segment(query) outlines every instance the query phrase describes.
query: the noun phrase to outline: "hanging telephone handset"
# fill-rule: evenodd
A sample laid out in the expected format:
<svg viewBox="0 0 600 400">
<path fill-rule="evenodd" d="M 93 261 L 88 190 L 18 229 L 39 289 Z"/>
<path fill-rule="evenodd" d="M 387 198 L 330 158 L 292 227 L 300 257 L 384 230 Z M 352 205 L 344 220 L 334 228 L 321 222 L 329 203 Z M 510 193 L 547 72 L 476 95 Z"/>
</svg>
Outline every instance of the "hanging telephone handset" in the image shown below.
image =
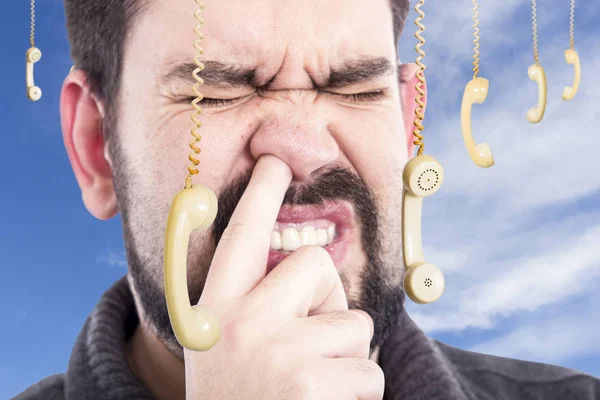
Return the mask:
<svg viewBox="0 0 600 400">
<path fill-rule="evenodd" d="M 529 79 L 537 82 L 538 90 L 538 102 L 536 106 L 528 110 L 527 115 L 527 119 L 532 123 L 539 123 L 543 118 L 545 111 L 547 100 L 547 85 L 545 72 L 539 61 L 539 55 L 537 43 L 537 30 L 536 7 L 536 0 L 532 0 L 532 22 L 533 30 L 534 56 L 535 64 L 531 65 L 528 70 L 528 75 Z"/>
<path fill-rule="evenodd" d="M 31 0 L 31 5 L 30 42 L 31 46 L 26 53 L 26 93 L 28 98 L 32 101 L 38 101 L 42 95 L 41 89 L 37 86 L 35 86 L 34 79 L 34 64 L 40 60 L 42 55 L 41 51 L 35 46 L 35 0 Z"/>
<path fill-rule="evenodd" d="M 481 104 L 485 102 L 488 93 L 489 83 L 487 79 L 479 77 L 472 80 L 468 83 L 464 91 L 461 109 L 461 123 L 463 138 L 469 154 L 473 162 L 480 167 L 487 168 L 494 165 L 494 159 L 490 148 L 487 143 L 476 144 L 472 136 L 471 117 L 472 106 L 474 103 Z"/>
<path fill-rule="evenodd" d="M 575 73 L 573 86 L 566 86 L 563 91 L 561 98 L 566 101 L 573 99 L 577 92 L 579 86 L 581 73 L 580 70 L 580 63 L 579 58 L 577 52 L 573 49 L 566 49 L 565 54 L 566 62 L 570 64 L 574 65 L 574 71 Z"/>
<path fill-rule="evenodd" d="M 472 80 L 466 85 L 461 106 L 461 127 L 465 144 L 469 154 L 473 162 L 480 167 L 487 168 L 494 165 L 494 159 L 490 148 L 487 143 L 476 144 L 473 138 L 472 132 L 471 119 L 472 107 L 474 103 L 481 104 L 485 102 L 489 88 L 489 80 L 477 76 L 479 69 L 479 42 L 479 38 L 477 5 L 476 0 L 473 0 L 474 8 L 474 45 L 474 75 Z"/>
<path fill-rule="evenodd" d="M 574 25 L 574 0 L 571 0 L 570 19 L 570 48 L 565 51 L 565 58 L 567 63 L 574 65 L 574 82 L 572 86 L 566 86 L 563 91 L 561 98 L 566 101 L 573 99 L 577 92 L 579 86 L 581 73 L 580 68 L 580 61 L 577 53 L 574 47 Z"/>
<path fill-rule="evenodd" d="M 413 134 L 416 138 L 414 144 L 419 146 L 417 156 L 407 163 L 403 172 L 403 181 L 404 185 L 403 196 L 402 228 L 403 255 L 406 268 L 404 283 L 405 292 L 412 301 L 419 304 L 431 303 L 441 296 L 445 287 L 445 281 L 442 272 L 434 265 L 425 263 L 422 248 L 422 231 L 421 226 L 423 198 L 434 194 L 442 184 L 444 177 L 443 167 L 432 156 L 422 155 L 424 145 L 422 141 L 423 137 L 420 133 L 424 128 L 422 124 L 424 116 L 424 95 L 425 79 L 424 74 L 425 66 L 421 61 L 425 54 L 421 47 L 426 41 L 420 34 L 424 32 L 424 25 L 419 22 L 425 17 L 420 7 L 424 4 L 423 0 L 415 6 L 415 10 L 419 15 L 414 23 L 421 29 L 414 35 L 420 41 L 415 48 L 418 54 L 416 63 L 420 68 L 417 72 L 418 81 L 416 87 L 418 93 L 415 99 L 418 106 L 415 110 L 416 118 Z"/>
<path fill-rule="evenodd" d="M 189 239 L 192 232 L 198 230 L 205 230 L 214 222 L 217 212 L 217 199 L 214 193 L 208 188 L 201 185 L 194 185 L 178 192 L 173 199 L 167 222 L 164 252 L 164 270 L 165 292 L 168 311 L 174 333 L 180 344 L 184 347 L 192 350 L 203 351 L 210 349 L 220 338 L 219 322 L 209 309 L 199 306 L 191 307 L 187 283 L 187 255 Z"/>
<path fill-rule="evenodd" d="M 199 31 L 205 20 L 199 15 L 205 6 L 201 0 L 196 0 L 198 7 L 194 14 L 199 23 L 193 28 L 197 36 L 193 44 L 198 54 L 193 58 L 197 68 L 192 72 L 196 83 L 191 87 L 196 97 L 192 102 L 195 111 L 191 117 L 195 125 L 191 130 L 193 139 L 190 145 L 192 152 L 189 156 L 192 165 L 188 167 L 188 174 L 184 188 L 175 195 L 172 201 L 166 227 L 164 253 L 164 281 L 166 302 L 171 323 L 175 336 L 182 347 L 196 351 L 207 351 L 219 341 L 221 336 L 221 327 L 217 318 L 209 308 L 199 305 L 191 306 L 187 283 L 187 254 L 190 236 L 193 231 L 205 230 L 214 222 L 218 209 L 217 196 L 208 188 L 201 185 L 192 185 L 191 177 L 199 172 L 196 166 L 200 163 L 196 157 L 201 151 L 197 145 L 201 137 L 196 131 L 202 126 L 198 118 L 203 111 L 199 104 L 203 97 L 197 88 L 204 82 L 198 74 L 205 68 L 199 57 L 205 52 L 199 44 L 204 35 Z"/>
<path fill-rule="evenodd" d="M 443 293 L 445 286 L 444 276 L 440 269 L 434 265 L 425 262 L 422 247 L 422 210 L 423 198 L 434 194 L 442 184 L 444 177 L 444 172 L 442 166 L 434 158 L 427 155 L 420 155 L 408 162 L 403 173 L 404 190 L 403 197 L 403 251 L 404 261 L 407 269 L 404 280 L 405 290 L 410 299 L 416 303 L 421 304 L 430 303 L 438 299 Z"/>
<path fill-rule="evenodd" d="M 32 47 L 27 50 L 26 55 L 26 80 L 27 96 L 30 100 L 35 101 L 39 100 L 42 95 L 41 89 L 37 86 L 35 86 L 34 79 L 34 63 L 38 62 L 41 58 L 41 52 L 37 47 Z"/>
<path fill-rule="evenodd" d="M 529 67 L 528 72 L 529 79 L 537 82 L 538 88 L 538 101 L 537 106 L 531 108 L 527 113 L 527 119 L 532 123 L 539 123 L 543 118 L 545 111 L 547 100 L 547 85 L 545 73 L 543 68 L 539 65 L 534 64 Z"/>
</svg>

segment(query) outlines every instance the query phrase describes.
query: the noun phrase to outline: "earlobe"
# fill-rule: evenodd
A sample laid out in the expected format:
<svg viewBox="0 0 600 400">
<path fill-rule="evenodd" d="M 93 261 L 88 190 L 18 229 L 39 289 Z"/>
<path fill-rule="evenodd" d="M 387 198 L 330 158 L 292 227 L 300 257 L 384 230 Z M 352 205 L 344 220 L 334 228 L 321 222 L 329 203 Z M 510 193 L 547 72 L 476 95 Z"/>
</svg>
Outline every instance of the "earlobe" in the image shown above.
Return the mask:
<svg viewBox="0 0 600 400">
<path fill-rule="evenodd" d="M 415 127 L 414 122 L 416 118 L 415 113 L 417 106 L 415 99 L 417 95 L 416 86 L 419 81 L 416 76 L 416 72 L 420 69 L 415 63 L 409 63 L 405 64 L 400 64 L 398 68 L 398 77 L 402 107 L 403 118 L 406 137 L 408 159 L 412 158 L 415 149 L 413 132 Z M 425 94 L 423 101 L 426 106 L 427 100 L 427 89 L 425 84 L 424 90 Z"/>
<path fill-rule="evenodd" d="M 82 192 L 82 198 L 88 211 L 98 219 L 108 219 L 117 214 L 116 200 L 112 179 L 112 168 L 105 154 L 106 143 L 104 141 L 102 131 L 102 104 L 90 93 L 84 72 L 80 70 L 74 70 L 68 76 L 63 84 L 60 101 L 62 133 L 65 146 L 75 177 Z"/>
</svg>

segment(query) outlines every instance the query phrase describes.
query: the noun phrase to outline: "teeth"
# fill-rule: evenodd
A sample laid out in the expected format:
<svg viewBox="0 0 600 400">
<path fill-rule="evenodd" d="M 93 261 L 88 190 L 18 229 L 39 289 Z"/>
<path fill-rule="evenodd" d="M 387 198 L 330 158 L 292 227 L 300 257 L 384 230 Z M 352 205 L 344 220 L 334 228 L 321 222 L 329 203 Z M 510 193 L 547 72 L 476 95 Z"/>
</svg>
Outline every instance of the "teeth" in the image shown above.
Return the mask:
<svg viewBox="0 0 600 400">
<path fill-rule="evenodd" d="M 301 245 L 300 234 L 297 229 L 291 228 L 285 228 L 282 233 L 282 249 L 286 251 L 294 251 L 298 249 Z"/>
<path fill-rule="evenodd" d="M 319 229 L 316 231 L 318 244 L 319 246 L 323 246 L 326 244 L 327 244 L 328 239 L 328 235 L 327 230 L 323 229 Z"/>
<path fill-rule="evenodd" d="M 335 235 L 335 224 L 330 222 L 326 224 L 321 223 L 316 226 L 310 225 L 306 223 L 290 225 L 292 224 L 281 225 L 277 225 L 272 232 L 271 237 L 270 250 L 279 250 L 285 252 L 292 252 L 305 245 L 312 245 L 325 246 L 333 242 Z"/>
<path fill-rule="evenodd" d="M 278 250 L 282 249 L 282 238 L 281 233 L 277 231 L 273 231 L 271 235 L 271 239 L 270 248 L 274 250 Z"/>
<path fill-rule="evenodd" d="M 302 246 L 303 245 L 318 245 L 318 241 L 317 232 L 313 226 L 305 226 L 300 233 Z"/>
</svg>

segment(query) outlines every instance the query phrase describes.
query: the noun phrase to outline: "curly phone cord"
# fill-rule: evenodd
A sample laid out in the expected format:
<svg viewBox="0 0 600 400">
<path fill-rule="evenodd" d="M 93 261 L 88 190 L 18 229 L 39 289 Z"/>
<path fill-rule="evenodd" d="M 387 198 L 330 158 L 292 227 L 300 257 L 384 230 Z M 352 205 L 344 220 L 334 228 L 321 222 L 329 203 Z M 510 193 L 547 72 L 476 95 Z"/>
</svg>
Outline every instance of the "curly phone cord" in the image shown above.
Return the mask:
<svg viewBox="0 0 600 400">
<path fill-rule="evenodd" d="M 473 55 L 474 60 L 473 65 L 474 65 L 473 72 L 474 74 L 472 79 L 476 79 L 479 71 L 479 39 L 480 41 L 479 33 L 480 31 L 478 27 L 479 23 L 478 18 L 478 12 L 477 10 L 478 6 L 476 0 L 473 0 L 473 10 L 474 14 L 473 16 L 474 26 L 473 24 L 474 32 L 474 57 Z"/>
<path fill-rule="evenodd" d="M 574 50 L 574 14 L 575 0 L 571 0 L 570 15 L 570 48 Z"/>
<path fill-rule="evenodd" d="M 205 81 L 197 74 L 204 70 L 204 65 L 201 61 L 201 57 L 204 53 L 204 49 L 200 45 L 204 35 L 200 32 L 200 28 L 204 25 L 204 19 L 200 16 L 200 12 L 205 9 L 205 4 L 200 0 L 195 0 L 198 5 L 198 9 L 194 12 L 194 16 L 198 22 L 193 31 L 197 36 L 193 44 L 197 53 L 194 58 L 194 62 L 197 66 L 192 73 L 193 77 L 196 81 L 192 88 L 196 97 L 190 102 L 195 110 L 191 118 L 195 125 L 191 130 L 191 134 L 193 138 L 189 145 L 192 150 L 188 157 L 192 164 L 188 168 L 188 175 L 186 179 L 185 187 L 189 189 L 192 185 L 192 176 L 200 171 L 196 168 L 201 161 L 196 157 L 200 154 L 201 150 L 197 145 L 201 140 L 201 136 L 197 131 L 202 125 L 201 121 L 198 119 L 203 111 L 199 104 L 203 99 L 203 95 L 198 89 Z"/>
<path fill-rule="evenodd" d="M 35 31 L 35 0 L 31 0 L 31 24 L 30 41 L 31 47 L 35 47 L 34 37 Z"/>
<path fill-rule="evenodd" d="M 416 18 L 415 23 L 419 29 L 415 34 L 415 36 L 419 41 L 415 48 L 416 52 L 419 54 L 415 63 L 421 68 L 417 71 L 416 76 L 419 81 L 416 86 L 418 94 L 415 98 L 417 105 L 415 112 L 416 118 L 414 122 L 415 129 L 414 129 L 413 134 L 416 139 L 412 144 L 419 146 L 417 153 L 417 155 L 421 155 L 424 150 L 423 136 L 420 134 L 424 129 L 423 123 L 424 115 L 424 110 L 425 104 L 423 100 L 425 95 L 424 87 L 425 85 L 424 71 L 426 67 L 421 61 L 425 57 L 425 52 L 421 48 L 425 43 L 425 39 L 420 34 L 424 32 L 425 27 L 421 22 L 425 15 L 419 8 L 424 5 L 425 0 L 421 0 L 415 7 L 415 11 L 420 15 Z"/>
<path fill-rule="evenodd" d="M 532 0 L 532 18 L 533 34 L 534 54 L 534 58 L 536 65 L 540 66 L 539 59 L 539 55 L 537 41 L 537 21 L 536 4 L 536 0 Z"/>
</svg>

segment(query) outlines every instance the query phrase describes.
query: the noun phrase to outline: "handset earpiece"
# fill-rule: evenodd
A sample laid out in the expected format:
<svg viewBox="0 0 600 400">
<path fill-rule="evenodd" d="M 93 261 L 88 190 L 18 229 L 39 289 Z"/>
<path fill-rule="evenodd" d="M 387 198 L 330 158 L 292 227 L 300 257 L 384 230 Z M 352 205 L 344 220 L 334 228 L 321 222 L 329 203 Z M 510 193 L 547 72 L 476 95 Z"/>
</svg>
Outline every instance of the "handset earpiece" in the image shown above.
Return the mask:
<svg viewBox="0 0 600 400">
<path fill-rule="evenodd" d="M 37 47 L 32 47 L 27 50 L 26 55 L 26 80 L 27 96 L 30 100 L 35 101 L 39 100 L 42 95 L 41 89 L 37 86 L 35 86 L 34 79 L 34 63 L 38 62 L 41 58 L 41 52 Z"/>
<path fill-rule="evenodd" d="M 164 251 L 164 277 L 166 300 L 169 315 L 174 334 L 181 345 L 189 350 L 202 351 L 208 350 L 220 340 L 221 330 L 218 319 L 208 308 L 198 305 L 191 307 L 187 283 L 187 253 L 190 236 L 193 231 L 207 229 L 214 221 L 217 215 L 218 205 L 216 195 L 208 188 L 201 185 L 194 185 L 189 188 L 182 189 L 173 198 L 167 222 Z"/>
<path fill-rule="evenodd" d="M 485 102 L 489 87 L 489 80 L 479 77 L 471 80 L 466 86 L 463 96 L 461 111 L 461 123 L 463 138 L 469 154 L 474 163 L 480 167 L 487 168 L 494 165 L 494 159 L 489 145 L 486 143 L 475 144 L 472 134 L 471 117 L 472 107 L 474 103 L 481 104 Z"/>
<path fill-rule="evenodd" d="M 566 86 L 563 91 L 561 98 L 566 101 L 572 100 L 577 93 L 580 81 L 580 61 L 577 52 L 573 49 L 567 49 L 565 52 L 565 58 L 567 63 L 574 65 L 574 71 L 575 73 L 574 78 L 574 82 L 572 87 Z"/>
<path fill-rule="evenodd" d="M 423 198 L 434 194 L 444 181 L 444 172 L 441 164 L 432 157 L 427 155 L 420 155 L 410 160 L 404 168 L 403 179 L 405 189 L 403 193 L 403 228 L 402 233 L 404 262 L 407 268 L 404 279 L 405 292 L 414 303 L 422 304 L 434 302 L 442 295 L 445 287 L 445 279 L 440 269 L 433 264 L 425 263 L 422 246 L 422 234 L 421 223 Z"/>
</svg>

